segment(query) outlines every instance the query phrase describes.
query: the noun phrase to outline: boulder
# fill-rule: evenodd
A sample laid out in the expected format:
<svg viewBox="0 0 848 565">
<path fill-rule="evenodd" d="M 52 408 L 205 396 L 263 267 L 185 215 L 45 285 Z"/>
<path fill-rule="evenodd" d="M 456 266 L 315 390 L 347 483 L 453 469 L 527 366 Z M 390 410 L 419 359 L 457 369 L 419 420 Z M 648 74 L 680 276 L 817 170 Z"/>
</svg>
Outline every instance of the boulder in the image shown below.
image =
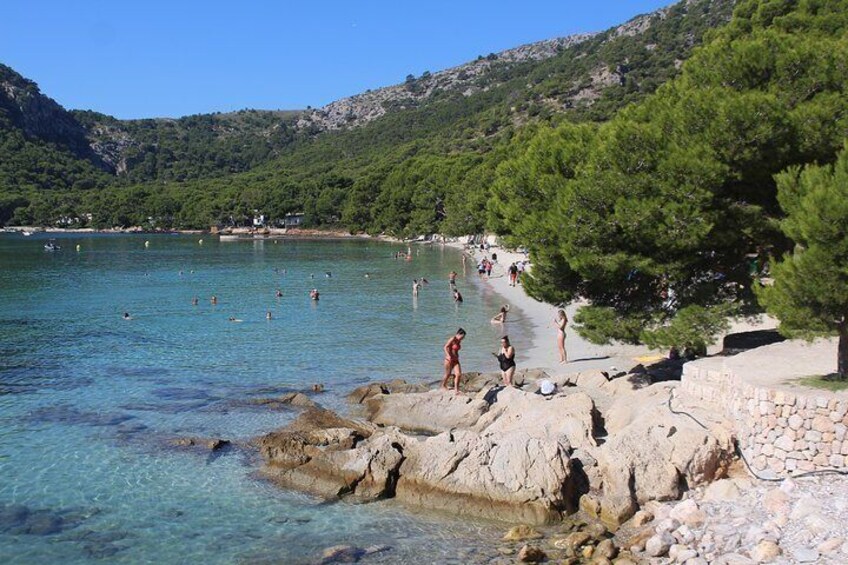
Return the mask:
<svg viewBox="0 0 848 565">
<path fill-rule="evenodd" d="M 407 431 L 436 434 L 458 428 L 468 428 L 474 425 L 489 408 L 489 404 L 484 400 L 471 398 L 465 395 L 459 395 L 440 389 L 423 393 L 393 394 L 373 396 L 365 401 L 365 408 L 368 419 L 375 424 L 386 426 L 395 426 Z"/>
<path fill-rule="evenodd" d="M 487 398 L 491 406 L 478 420 L 472 429 L 476 431 L 494 434 L 521 431 L 535 438 L 549 438 L 553 440 L 565 440 L 572 446 L 595 446 L 595 421 L 599 418 L 593 400 L 586 394 L 580 392 L 568 395 L 561 395 L 548 399 L 512 388 L 504 388 L 491 391 Z"/>
<path fill-rule="evenodd" d="M 505 541 L 522 541 L 532 539 L 538 539 L 545 536 L 530 526 L 526 525 L 519 525 L 511 528 L 502 538 Z"/>
<path fill-rule="evenodd" d="M 450 511 L 455 513 L 502 520 L 514 520 L 533 525 L 553 522 L 560 519 L 564 512 L 575 509 L 577 496 L 569 456 L 570 447 L 561 441 L 536 438 L 523 431 L 493 434 L 458 430 L 422 440 L 407 441 L 403 447 L 405 459 L 401 466 L 396 495 L 399 500 L 417 506 Z"/>
<path fill-rule="evenodd" d="M 261 440 L 260 450 L 268 463 L 263 469 L 264 474 L 284 487 L 307 492 L 329 499 L 343 498 L 355 502 L 367 502 L 393 496 L 399 468 L 403 460 L 402 449 L 392 436 L 384 434 L 375 435 L 350 449 L 335 449 L 339 446 L 331 444 L 324 446 L 309 444 L 310 434 L 293 432 L 286 436 L 284 432 L 275 436 L 270 434 Z M 312 436 L 318 436 L 322 432 L 312 432 Z M 328 434 L 335 430 L 325 430 L 324 433 Z"/>
<path fill-rule="evenodd" d="M 337 429 L 341 428 L 353 430 L 363 437 L 368 437 L 375 431 L 376 427 L 368 423 L 342 417 L 334 412 L 318 407 L 313 407 L 305 410 L 291 423 L 284 430 L 294 432 L 311 432 L 320 430 Z"/>
<path fill-rule="evenodd" d="M 737 500 L 741 495 L 741 491 L 735 482 L 731 479 L 721 479 L 710 484 L 705 490 L 703 500 L 711 502 L 719 502 Z"/>
<path fill-rule="evenodd" d="M 387 382 L 370 383 L 356 388 L 347 395 L 348 402 L 358 404 L 362 404 L 368 399 L 375 396 L 383 394 L 392 394 L 416 392 L 426 392 L 429 388 L 426 384 L 418 383 L 409 383 L 405 380 L 398 379 Z"/>
<path fill-rule="evenodd" d="M 544 551 L 539 548 L 525 544 L 519 551 L 518 556 L 518 561 L 522 563 L 538 563 L 547 559 L 547 556 Z"/>
<path fill-rule="evenodd" d="M 731 441 L 727 435 L 704 429 L 686 416 L 672 414 L 664 404 L 643 407 L 640 416 L 610 435 L 606 443 L 597 451 L 599 471 L 602 477 L 605 495 L 610 497 L 629 496 L 638 504 L 651 500 L 670 500 L 679 498 L 685 487 L 694 487 L 712 481 L 723 474 L 733 452 Z"/>
<path fill-rule="evenodd" d="M 367 553 L 361 548 L 350 545 L 337 545 L 325 549 L 322 554 L 320 563 L 324 564 L 341 563 L 353 563 L 358 561 Z"/>
<path fill-rule="evenodd" d="M 761 540 L 750 553 L 751 559 L 758 563 L 770 563 L 776 560 L 781 555 L 782 551 L 778 544 L 776 542 L 769 540 Z"/>
</svg>

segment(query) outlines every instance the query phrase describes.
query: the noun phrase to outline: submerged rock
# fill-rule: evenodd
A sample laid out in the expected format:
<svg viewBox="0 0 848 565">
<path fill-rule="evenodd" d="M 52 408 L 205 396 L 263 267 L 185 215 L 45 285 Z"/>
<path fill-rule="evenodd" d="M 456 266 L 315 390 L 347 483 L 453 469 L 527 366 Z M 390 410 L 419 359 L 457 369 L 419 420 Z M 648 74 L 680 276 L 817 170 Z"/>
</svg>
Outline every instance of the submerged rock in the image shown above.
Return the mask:
<svg viewBox="0 0 848 565">
<path fill-rule="evenodd" d="M 291 406 L 304 408 L 318 406 L 315 402 L 301 392 L 291 392 L 275 398 L 265 398 L 253 399 L 249 401 L 250 404 L 263 406 L 274 409 L 286 408 Z"/>
<path fill-rule="evenodd" d="M 225 439 L 217 438 L 184 437 L 182 438 L 177 438 L 170 441 L 170 444 L 175 447 L 196 447 L 206 449 L 213 452 L 224 448 L 230 446 L 230 441 Z"/>
</svg>

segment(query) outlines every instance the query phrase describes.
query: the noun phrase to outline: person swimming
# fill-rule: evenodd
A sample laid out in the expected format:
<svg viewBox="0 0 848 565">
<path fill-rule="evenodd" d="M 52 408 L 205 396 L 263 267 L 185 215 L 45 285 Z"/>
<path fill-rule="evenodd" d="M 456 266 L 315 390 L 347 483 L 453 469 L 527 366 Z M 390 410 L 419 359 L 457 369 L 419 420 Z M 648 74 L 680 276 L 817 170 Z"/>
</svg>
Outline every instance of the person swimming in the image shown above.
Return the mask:
<svg viewBox="0 0 848 565">
<path fill-rule="evenodd" d="M 213 295 L 210 300 L 210 301 L 212 305 L 216 305 L 218 304 L 218 300 L 216 296 L 214 295 Z"/>
<path fill-rule="evenodd" d="M 275 293 L 275 295 L 277 298 L 281 298 L 283 295 L 281 289 L 277 289 Z"/>
<path fill-rule="evenodd" d="M 266 314 L 266 320 L 272 320 L 272 313 L 271 311 L 267 311 Z"/>
<path fill-rule="evenodd" d="M 194 297 L 192 300 L 192 305 L 194 306 L 198 306 L 199 302 L 199 301 L 198 297 Z"/>
<path fill-rule="evenodd" d="M 311 300 L 316 301 L 318 301 L 320 297 L 320 292 L 316 289 L 312 289 L 310 292 L 310 296 Z"/>
<path fill-rule="evenodd" d="M 332 278 L 332 273 L 330 271 L 326 271 L 328 272 L 325 272 L 325 277 L 328 278 Z"/>
<path fill-rule="evenodd" d="M 128 312 L 124 312 L 122 316 L 122 319 L 125 320 L 132 320 L 132 318 Z"/>
</svg>

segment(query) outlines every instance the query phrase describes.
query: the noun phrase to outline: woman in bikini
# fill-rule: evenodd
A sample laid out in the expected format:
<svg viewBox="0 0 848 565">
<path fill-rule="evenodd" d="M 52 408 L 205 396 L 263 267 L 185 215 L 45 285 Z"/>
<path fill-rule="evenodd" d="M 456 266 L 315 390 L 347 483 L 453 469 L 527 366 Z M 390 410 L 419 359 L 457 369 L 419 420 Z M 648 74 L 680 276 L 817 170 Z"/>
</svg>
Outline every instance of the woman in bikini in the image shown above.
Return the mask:
<svg viewBox="0 0 848 565">
<path fill-rule="evenodd" d="M 461 374 L 461 368 L 459 358 L 459 352 L 461 348 L 461 343 L 466 335 L 466 331 L 460 327 L 454 336 L 449 339 L 443 348 L 445 355 L 444 364 L 445 372 L 441 384 L 442 389 L 448 389 L 447 383 L 452 373 L 454 376 L 454 392 L 459 395 L 459 385 Z"/>
<path fill-rule="evenodd" d="M 501 307 L 501 308 L 498 314 L 492 318 L 491 323 L 505 323 L 507 318 L 507 314 L 509 310 L 509 305 L 505 305 Z"/>
<path fill-rule="evenodd" d="M 557 313 L 554 323 L 557 328 L 557 342 L 560 359 L 560 363 L 564 364 L 568 362 L 567 357 L 567 353 L 565 348 L 566 326 L 568 322 L 568 318 L 566 312 L 561 308 Z"/>
<path fill-rule="evenodd" d="M 501 340 L 501 348 L 499 354 L 493 354 L 498 359 L 503 378 L 504 386 L 512 386 L 512 381 L 516 368 L 514 347 L 510 343 L 508 336 L 504 336 Z"/>
</svg>

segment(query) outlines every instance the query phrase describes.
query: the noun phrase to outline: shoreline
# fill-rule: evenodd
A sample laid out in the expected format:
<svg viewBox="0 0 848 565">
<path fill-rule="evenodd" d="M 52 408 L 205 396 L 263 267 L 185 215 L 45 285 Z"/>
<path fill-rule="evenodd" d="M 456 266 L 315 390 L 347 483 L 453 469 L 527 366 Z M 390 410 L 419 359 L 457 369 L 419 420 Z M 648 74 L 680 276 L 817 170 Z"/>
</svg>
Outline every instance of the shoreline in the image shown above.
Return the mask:
<svg viewBox="0 0 848 565">
<path fill-rule="evenodd" d="M 522 337 L 531 344 L 529 350 L 516 352 L 520 368 L 541 369 L 549 373 L 552 377 L 592 370 L 612 370 L 627 371 L 640 363 L 638 357 L 665 358 L 661 353 L 642 346 L 633 346 L 625 344 L 616 344 L 601 346 L 590 343 L 568 328 L 566 339 L 566 349 L 569 362 L 561 365 L 558 360 L 553 321 L 557 308 L 553 305 L 535 300 L 524 292 L 523 286 L 509 287 L 506 269 L 510 263 L 526 259 L 523 254 L 498 247 L 482 253 L 478 247 L 472 251 L 460 242 L 446 242 L 446 246 L 456 249 L 467 256 L 473 261 L 466 278 L 476 276 L 476 262 L 484 256 L 491 256 L 492 251 L 498 255 L 498 261 L 494 266 L 491 278 L 478 280 L 510 305 L 510 317 L 504 327 L 504 333 L 514 334 L 517 326 L 512 320 L 525 322 L 530 332 Z M 586 302 L 575 302 L 568 305 L 565 309 L 571 323 L 576 313 Z"/>
</svg>

